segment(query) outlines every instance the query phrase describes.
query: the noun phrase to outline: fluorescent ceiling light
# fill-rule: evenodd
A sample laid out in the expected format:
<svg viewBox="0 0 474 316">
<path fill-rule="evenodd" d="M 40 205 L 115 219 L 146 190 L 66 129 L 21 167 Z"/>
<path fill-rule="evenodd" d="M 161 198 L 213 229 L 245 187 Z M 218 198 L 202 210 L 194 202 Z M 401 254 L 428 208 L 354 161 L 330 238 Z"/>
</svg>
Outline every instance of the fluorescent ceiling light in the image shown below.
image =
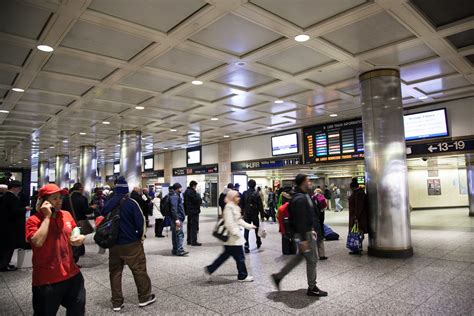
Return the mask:
<svg viewBox="0 0 474 316">
<path fill-rule="evenodd" d="M 336 117 L 339 115 L 335 113 L 332 114 L 330 114 L 330 117 Z"/>
<path fill-rule="evenodd" d="M 309 40 L 310 38 L 310 36 L 305 34 L 302 34 L 298 35 L 294 37 L 295 41 L 300 42 L 305 42 Z"/>
<path fill-rule="evenodd" d="M 78 133 L 81 135 L 87 135 L 87 133 L 83 132 Z"/>
<path fill-rule="evenodd" d="M 111 123 L 108 121 L 103 121 L 102 124 L 108 125 Z"/>
<path fill-rule="evenodd" d="M 417 99 L 421 100 L 428 99 L 428 96 L 422 96 Z"/>
<path fill-rule="evenodd" d="M 191 83 L 194 85 L 201 85 L 204 83 L 202 81 L 198 80 L 193 80 Z"/>
<path fill-rule="evenodd" d="M 285 102 L 282 100 L 275 100 L 274 103 L 279 104 L 281 104 Z"/>
<path fill-rule="evenodd" d="M 135 109 L 139 110 L 143 110 L 146 108 L 142 106 L 136 106 Z"/>
<path fill-rule="evenodd" d="M 231 136 L 227 135 L 222 136 L 225 138 L 229 138 Z"/>
<path fill-rule="evenodd" d="M 24 92 L 24 89 L 18 88 L 14 87 L 16 88 L 12 88 L 12 91 L 19 92 Z"/>
<path fill-rule="evenodd" d="M 0 110 L 0 113 L 9 113 L 9 111 L 7 110 Z"/>
<path fill-rule="evenodd" d="M 38 49 L 41 51 L 46 52 L 53 52 L 54 50 L 55 49 L 50 46 L 46 45 L 38 45 L 37 48 Z"/>
<path fill-rule="evenodd" d="M 170 129 L 170 132 L 176 132 L 178 130 L 174 129 Z"/>
<path fill-rule="evenodd" d="M 220 118 L 214 117 L 210 119 L 213 121 L 218 121 L 219 119 Z"/>
</svg>

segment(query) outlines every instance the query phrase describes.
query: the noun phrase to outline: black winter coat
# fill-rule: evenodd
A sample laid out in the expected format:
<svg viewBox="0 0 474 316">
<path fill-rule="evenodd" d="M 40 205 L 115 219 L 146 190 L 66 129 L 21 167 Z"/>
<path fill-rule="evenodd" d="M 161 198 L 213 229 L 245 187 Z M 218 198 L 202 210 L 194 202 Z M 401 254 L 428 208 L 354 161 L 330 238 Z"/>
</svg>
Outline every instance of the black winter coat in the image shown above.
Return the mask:
<svg viewBox="0 0 474 316">
<path fill-rule="evenodd" d="M 1 202 L 0 211 L 2 215 L 0 231 L 1 241 L 3 243 L 8 247 L 13 249 L 26 247 L 25 235 L 26 209 L 23 203 L 16 195 L 9 191 L 8 191 L 1 197 Z"/>
<path fill-rule="evenodd" d="M 305 233 L 310 232 L 314 230 L 318 234 L 318 238 L 323 235 L 319 221 L 319 209 L 317 206 L 308 194 L 303 192 L 298 188 L 296 188 L 290 204 L 290 219 L 294 229 L 295 233 L 300 234 L 304 239 Z"/>
<path fill-rule="evenodd" d="M 78 191 L 73 191 L 70 195 L 70 200 L 68 195 L 63 198 L 62 209 L 70 212 L 74 217 L 76 221 L 83 220 L 87 219 L 87 215 L 92 213 L 93 209 L 89 207 L 88 199 Z M 70 204 L 71 199 L 73 206 L 73 210 Z"/>
<path fill-rule="evenodd" d="M 184 193 L 184 208 L 186 215 L 195 215 L 200 214 L 201 210 L 200 209 L 202 203 L 202 199 L 199 193 L 198 194 L 194 188 L 188 187 Z"/>
<path fill-rule="evenodd" d="M 133 190 L 130 194 L 130 198 L 131 198 L 136 201 L 139 205 L 143 215 L 148 215 L 148 206 L 146 202 L 147 201 L 144 201 L 142 197 L 138 192 L 134 191 Z"/>
</svg>

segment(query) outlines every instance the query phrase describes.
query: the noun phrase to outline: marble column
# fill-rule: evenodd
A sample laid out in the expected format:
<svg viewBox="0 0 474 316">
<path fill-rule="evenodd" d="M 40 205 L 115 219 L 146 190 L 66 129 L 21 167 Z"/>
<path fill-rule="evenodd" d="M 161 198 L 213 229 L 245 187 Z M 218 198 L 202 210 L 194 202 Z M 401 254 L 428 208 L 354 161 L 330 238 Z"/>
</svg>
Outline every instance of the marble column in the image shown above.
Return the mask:
<svg viewBox="0 0 474 316">
<path fill-rule="evenodd" d="M 47 161 L 43 160 L 38 163 L 38 189 L 45 185 L 49 183 L 49 161 Z"/>
<path fill-rule="evenodd" d="M 79 178 L 79 182 L 83 185 L 84 189 L 84 194 L 88 197 L 90 197 L 92 192 L 96 185 L 97 167 L 97 155 L 96 146 L 89 145 L 85 145 L 80 147 L 80 155 Z"/>
<path fill-rule="evenodd" d="M 67 155 L 56 155 L 55 160 L 55 181 L 57 185 L 61 188 L 69 188 L 70 182 L 69 184 L 70 176 L 70 169 L 69 156 Z"/>
<path fill-rule="evenodd" d="M 364 135 L 365 162 L 366 166 L 367 182 L 366 186 L 369 204 L 369 255 L 380 257 L 405 258 L 413 255 L 408 200 L 408 190 L 406 148 L 404 134 L 403 109 L 399 71 L 394 69 L 378 69 L 363 73 L 359 76 L 361 92 L 361 105 Z"/>
</svg>

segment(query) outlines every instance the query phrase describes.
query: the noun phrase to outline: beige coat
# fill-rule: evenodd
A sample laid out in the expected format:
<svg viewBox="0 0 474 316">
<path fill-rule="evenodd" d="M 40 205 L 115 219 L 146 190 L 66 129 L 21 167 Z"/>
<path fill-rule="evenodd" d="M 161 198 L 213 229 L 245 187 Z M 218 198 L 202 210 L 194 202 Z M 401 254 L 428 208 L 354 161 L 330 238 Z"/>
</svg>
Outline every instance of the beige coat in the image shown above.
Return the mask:
<svg viewBox="0 0 474 316">
<path fill-rule="evenodd" d="M 242 218 L 241 211 L 240 207 L 233 202 L 226 203 L 226 205 L 223 212 L 224 224 L 228 232 L 229 238 L 227 242 L 224 242 L 224 245 L 231 246 L 241 246 L 245 244 L 245 240 L 241 234 L 240 227 L 248 229 L 252 229 L 254 226 L 246 222 Z"/>
</svg>

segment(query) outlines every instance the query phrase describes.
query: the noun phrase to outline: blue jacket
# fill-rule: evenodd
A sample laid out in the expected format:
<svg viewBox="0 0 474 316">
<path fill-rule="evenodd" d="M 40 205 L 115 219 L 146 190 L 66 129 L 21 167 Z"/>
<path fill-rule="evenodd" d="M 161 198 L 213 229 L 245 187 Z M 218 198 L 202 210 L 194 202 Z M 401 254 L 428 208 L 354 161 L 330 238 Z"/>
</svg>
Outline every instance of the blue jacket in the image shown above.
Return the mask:
<svg viewBox="0 0 474 316">
<path fill-rule="evenodd" d="M 178 219 L 182 222 L 185 220 L 185 214 L 182 197 L 181 196 L 178 192 L 171 190 L 169 192 L 169 197 L 171 209 L 171 212 L 172 220 L 175 221 Z"/>
<path fill-rule="evenodd" d="M 144 223 L 145 223 L 143 215 L 137 202 L 130 198 L 127 198 L 122 207 L 120 213 L 120 227 L 118 239 L 116 243 L 122 245 L 132 243 L 142 239 L 144 231 Z M 106 215 L 114 209 L 121 201 L 126 194 L 116 192 L 106 203 L 102 212 L 102 215 Z"/>
</svg>

